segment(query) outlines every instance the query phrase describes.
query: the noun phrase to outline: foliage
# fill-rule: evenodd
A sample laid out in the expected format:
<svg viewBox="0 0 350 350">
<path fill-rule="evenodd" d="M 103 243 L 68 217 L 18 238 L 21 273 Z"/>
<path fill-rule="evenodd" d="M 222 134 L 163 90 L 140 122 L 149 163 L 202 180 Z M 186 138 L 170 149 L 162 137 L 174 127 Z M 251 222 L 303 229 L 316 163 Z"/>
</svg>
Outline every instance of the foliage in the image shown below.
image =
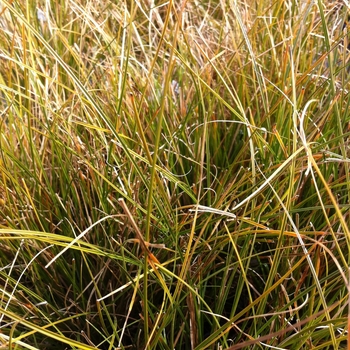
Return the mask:
<svg viewBox="0 0 350 350">
<path fill-rule="evenodd" d="M 312 349 L 341 349 L 347 345 L 350 247 L 349 214 L 349 128 L 347 8 L 337 3 L 306 0 L 296 1 L 129 1 L 15 1 L 0 0 L 0 102 L 1 108 L 0 183 L 0 282 L 1 348 L 32 349 Z"/>
</svg>

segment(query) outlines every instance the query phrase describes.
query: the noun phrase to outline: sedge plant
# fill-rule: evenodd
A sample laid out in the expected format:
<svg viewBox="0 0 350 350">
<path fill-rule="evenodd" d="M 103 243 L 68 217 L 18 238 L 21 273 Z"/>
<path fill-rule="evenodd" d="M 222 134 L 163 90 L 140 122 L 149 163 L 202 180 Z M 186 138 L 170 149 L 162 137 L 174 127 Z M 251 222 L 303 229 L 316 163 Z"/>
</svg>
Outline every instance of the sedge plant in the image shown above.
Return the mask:
<svg viewBox="0 0 350 350">
<path fill-rule="evenodd" d="M 349 262 L 350 235 L 349 226 L 349 88 L 347 6 L 330 1 L 181 1 L 0 1 L 0 177 L 0 348 L 31 349 L 312 349 L 346 349 L 348 344 Z"/>
</svg>

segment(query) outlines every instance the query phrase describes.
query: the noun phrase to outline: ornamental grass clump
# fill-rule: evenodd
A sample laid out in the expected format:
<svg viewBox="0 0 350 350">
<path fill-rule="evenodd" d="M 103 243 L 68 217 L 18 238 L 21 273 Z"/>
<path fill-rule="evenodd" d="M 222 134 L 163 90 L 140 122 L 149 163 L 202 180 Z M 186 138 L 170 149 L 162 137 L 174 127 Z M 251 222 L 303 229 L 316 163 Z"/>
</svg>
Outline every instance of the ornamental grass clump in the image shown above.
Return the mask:
<svg viewBox="0 0 350 350">
<path fill-rule="evenodd" d="M 349 224 L 349 138 L 350 134 L 347 6 L 332 1 L 211 1 L 193 2 L 83 1 L 29 2 L 0 0 L 0 175 L 0 348 L 33 349 L 340 349 L 348 347 L 349 259 L 350 237 Z"/>
</svg>

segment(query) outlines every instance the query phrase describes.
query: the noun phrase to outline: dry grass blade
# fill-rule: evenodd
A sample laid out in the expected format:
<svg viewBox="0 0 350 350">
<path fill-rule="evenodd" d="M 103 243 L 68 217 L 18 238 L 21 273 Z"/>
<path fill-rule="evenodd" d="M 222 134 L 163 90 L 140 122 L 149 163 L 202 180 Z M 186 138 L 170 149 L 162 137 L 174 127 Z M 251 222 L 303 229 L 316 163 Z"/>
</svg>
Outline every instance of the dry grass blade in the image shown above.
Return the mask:
<svg viewBox="0 0 350 350">
<path fill-rule="evenodd" d="M 154 266 L 153 262 L 154 263 L 160 264 L 160 263 L 156 257 L 151 253 L 149 249 L 150 243 L 145 241 L 143 236 L 134 219 L 125 202 L 121 197 L 120 199 L 118 199 L 120 206 L 122 207 L 132 226 L 135 231 L 137 237 L 137 241 L 140 245 L 143 252 L 144 254 L 145 252 L 151 261 L 152 268 Z"/>
</svg>

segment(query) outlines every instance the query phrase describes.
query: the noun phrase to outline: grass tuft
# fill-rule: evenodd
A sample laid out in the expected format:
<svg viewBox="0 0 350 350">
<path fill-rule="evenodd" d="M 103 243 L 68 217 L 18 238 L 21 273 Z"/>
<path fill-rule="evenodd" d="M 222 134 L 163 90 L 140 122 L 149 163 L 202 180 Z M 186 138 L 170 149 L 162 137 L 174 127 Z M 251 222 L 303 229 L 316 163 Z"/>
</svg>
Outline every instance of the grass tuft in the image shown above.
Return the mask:
<svg viewBox="0 0 350 350">
<path fill-rule="evenodd" d="M 335 1 L 206 1 L 198 2 L 82 1 L 31 2 L 0 0 L 0 348 L 33 349 L 270 349 L 346 349 L 349 343 L 348 324 L 350 243 L 349 216 L 350 173 L 349 136 L 349 67 L 348 8 Z"/>
</svg>

